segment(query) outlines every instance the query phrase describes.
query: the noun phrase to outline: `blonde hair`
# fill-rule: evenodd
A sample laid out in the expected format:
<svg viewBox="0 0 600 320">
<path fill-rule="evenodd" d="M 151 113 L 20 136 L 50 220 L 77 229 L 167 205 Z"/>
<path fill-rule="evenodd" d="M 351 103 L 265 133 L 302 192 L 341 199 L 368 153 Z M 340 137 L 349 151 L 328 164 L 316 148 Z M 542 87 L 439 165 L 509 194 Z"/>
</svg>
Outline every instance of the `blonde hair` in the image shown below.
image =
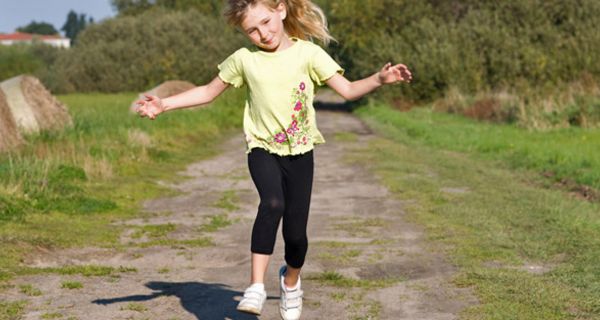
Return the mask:
<svg viewBox="0 0 600 320">
<path fill-rule="evenodd" d="M 261 3 L 273 9 L 274 9 L 282 2 L 286 7 L 287 15 L 283 22 L 286 33 L 290 36 L 305 40 L 317 39 L 327 46 L 331 40 L 336 41 L 330 34 L 327 25 L 327 20 L 321 8 L 309 0 L 229 0 L 227 9 L 224 14 L 230 24 L 236 26 L 240 26 L 246 14 L 248 7 Z"/>
</svg>

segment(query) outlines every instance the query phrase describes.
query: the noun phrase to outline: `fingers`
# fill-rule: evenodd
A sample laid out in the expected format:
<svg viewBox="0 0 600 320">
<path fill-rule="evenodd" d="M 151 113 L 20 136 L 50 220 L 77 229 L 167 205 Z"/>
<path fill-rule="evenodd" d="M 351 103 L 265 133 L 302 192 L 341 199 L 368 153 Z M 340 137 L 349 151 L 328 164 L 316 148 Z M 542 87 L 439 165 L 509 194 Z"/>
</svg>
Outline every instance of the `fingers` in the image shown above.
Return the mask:
<svg viewBox="0 0 600 320">
<path fill-rule="evenodd" d="M 156 119 L 157 115 L 162 112 L 162 103 L 159 97 L 152 95 L 147 94 L 143 94 L 144 98 L 139 100 L 135 102 L 137 106 L 135 111 L 142 117 L 147 117 L 152 120 Z"/>
<path fill-rule="evenodd" d="M 160 100 L 160 98 L 159 97 L 154 95 L 144 94 L 144 95 L 146 99 L 146 101 L 151 102 L 155 102 Z"/>
<path fill-rule="evenodd" d="M 385 72 L 389 70 L 389 68 L 393 65 L 389 62 L 387 63 L 382 67 L 380 72 Z"/>
<path fill-rule="evenodd" d="M 398 64 L 393 67 L 394 71 L 395 69 L 399 74 L 399 80 L 401 81 L 405 81 L 410 82 L 412 79 L 412 74 L 406 65 L 402 64 Z"/>
<path fill-rule="evenodd" d="M 382 68 L 380 72 L 380 78 L 383 83 L 393 83 L 405 81 L 406 82 L 411 82 L 412 78 L 412 74 L 406 65 L 400 64 L 392 65 L 392 63 L 388 62 Z"/>
<path fill-rule="evenodd" d="M 134 103 L 135 107 L 134 111 L 137 113 L 139 113 L 142 108 L 145 108 L 147 102 L 144 100 L 139 100 Z"/>
<path fill-rule="evenodd" d="M 403 79 L 402 80 L 402 75 L 399 69 L 395 68 L 393 68 L 392 71 L 395 77 L 396 81 L 402 81 Z"/>
<path fill-rule="evenodd" d="M 143 101 L 142 103 L 138 103 L 138 105 L 136 109 L 136 111 L 142 118 L 147 117 L 152 120 L 153 120 L 156 118 L 157 114 L 151 111 L 148 107 L 147 101 Z"/>
</svg>

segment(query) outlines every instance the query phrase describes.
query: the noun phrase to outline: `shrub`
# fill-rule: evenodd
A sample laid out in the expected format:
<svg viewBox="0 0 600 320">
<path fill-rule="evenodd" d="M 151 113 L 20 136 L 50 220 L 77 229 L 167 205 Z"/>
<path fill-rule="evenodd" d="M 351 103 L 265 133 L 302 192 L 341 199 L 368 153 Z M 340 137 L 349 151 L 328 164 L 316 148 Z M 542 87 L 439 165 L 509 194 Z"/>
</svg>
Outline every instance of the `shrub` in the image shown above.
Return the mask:
<svg viewBox="0 0 600 320">
<path fill-rule="evenodd" d="M 597 80 L 600 75 L 600 65 L 594 62 L 600 58 L 600 34 L 595 31 L 600 23 L 600 3 L 592 0 L 580 0 L 576 3 L 556 0 L 522 0 L 492 1 L 459 0 L 447 1 L 432 0 L 424 1 L 372 0 L 365 1 L 345 0 L 320 1 L 329 18 L 332 32 L 339 40 L 339 45 L 332 47 L 332 51 L 346 68 L 350 77 L 359 78 L 374 73 L 387 61 L 406 63 L 413 71 L 414 79 L 412 84 L 401 89 L 390 88 L 380 91 L 384 96 L 393 98 L 401 96 L 405 99 L 428 101 L 441 97 L 449 88 L 455 87 L 469 95 L 482 91 L 512 89 L 521 90 L 556 88 L 559 84 L 574 82 L 587 73 Z"/>
<path fill-rule="evenodd" d="M 31 44 L 17 44 L 9 46 L 0 45 L 0 81 L 23 74 L 33 74 L 37 75 L 46 73 L 47 68 L 53 64 L 61 52 L 66 51 L 65 49 L 53 47 L 43 43 L 35 42 Z"/>
<path fill-rule="evenodd" d="M 2 81 L 24 73 L 32 73 L 43 67 L 43 61 L 35 56 L 28 45 L 22 45 L 4 46 L 0 45 L 0 81 Z"/>
<path fill-rule="evenodd" d="M 98 91 L 105 92 L 138 91 L 147 89 L 167 80 L 176 79 L 185 80 L 198 84 L 206 82 L 216 76 L 218 64 L 243 44 L 243 38 L 232 29 L 225 25 L 220 18 L 205 16 L 192 9 L 187 12 L 153 9 L 136 16 L 125 16 L 103 22 L 89 27 L 78 36 L 78 44 L 65 54 L 60 56 L 54 68 L 55 76 L 54 82 L 46 85 L 60 92 L 83 92 Z"/>
</svg>

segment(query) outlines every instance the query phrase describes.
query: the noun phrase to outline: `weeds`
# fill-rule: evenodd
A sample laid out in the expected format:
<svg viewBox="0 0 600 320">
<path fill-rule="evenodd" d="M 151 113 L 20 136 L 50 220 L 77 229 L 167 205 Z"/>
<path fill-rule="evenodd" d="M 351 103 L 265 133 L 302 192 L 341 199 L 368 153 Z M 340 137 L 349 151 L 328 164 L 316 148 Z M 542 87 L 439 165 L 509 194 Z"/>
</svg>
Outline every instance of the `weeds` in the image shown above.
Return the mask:
<svg viewBox="0 0 600 320">
<path fill-rule="evenodd" d="M 71 289 L 79 289 L 83 288 L 83 284 L 81 282 L 77 281 L 63 281 L 61 284 L 61 288 L 73 290 Z"/>
<path fill-rule="evenodd" d="M 20 292 L 29 296 L 38 296 L 42 295 L 42 293 L 40 289 L 36 288 L 32 285 L 29 284 L 19 285 Z"/>
<path fill-rule="evenodd" d="M 306 280 L 310 280 L 320 282 L 320 283 L 336 287 L 345 288 L 357 288 L 370 289 L 383 288 L 394 284 L 400 281 L 399 279 L 366 280 L 360 279 L 349 278 L 342 275 L 334 271 L 327 271 L 317 274 L 310 274 L 304 277 Z"/>
</svg>

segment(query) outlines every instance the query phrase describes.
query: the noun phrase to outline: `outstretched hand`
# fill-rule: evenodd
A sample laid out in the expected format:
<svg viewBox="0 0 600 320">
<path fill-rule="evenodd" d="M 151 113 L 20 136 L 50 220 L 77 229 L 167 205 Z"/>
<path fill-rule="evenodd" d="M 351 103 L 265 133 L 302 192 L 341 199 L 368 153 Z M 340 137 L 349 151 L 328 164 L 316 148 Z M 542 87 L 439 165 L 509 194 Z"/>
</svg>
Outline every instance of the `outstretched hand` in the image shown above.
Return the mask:
<svg viewBox="0 0 600 320">
<path fill-rule="evenodd" d="M 392 65 L 391 63 L 387 63 L 378 73 L 378 78 L 381 84 L 392 84 L 400 82 L 410 82 L 412 79 L 412 75 L 410 71 L 406 65 L 402 64 Z"/>
<path fill-rule="evenodd" d="M 141 117 L 147 117 L 152 120 L 153 120 L 161 113 L 165 111 L 165 107 L 163 104 L 162 99 L 156 96 L 144 94 L 145 98 L 140 100 L 136 101 L 137 106 L 136 111 Z"/>
</svg>

